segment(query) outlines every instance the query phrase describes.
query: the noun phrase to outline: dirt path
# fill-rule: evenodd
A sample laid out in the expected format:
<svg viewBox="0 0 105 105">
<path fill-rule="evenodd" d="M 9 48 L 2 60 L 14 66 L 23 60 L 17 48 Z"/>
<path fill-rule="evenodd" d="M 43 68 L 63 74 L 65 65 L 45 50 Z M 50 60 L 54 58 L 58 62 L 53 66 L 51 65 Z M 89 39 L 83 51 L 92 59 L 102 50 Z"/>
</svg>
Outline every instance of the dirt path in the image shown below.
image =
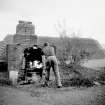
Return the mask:
<svg viewBox="0 0 105 105">
<path fill-rule="evenodd" d="M 23 89 L 18 89 L 4 86 L 0 86 L 0 105 L 105 105 L 104 98 L 105 100 L 105 96 L 104 89 L 105 91 L 105 86 L 99 86 L 88 88 L 82 88 L 84 87 L 78 88 L 71 87 L 59 89 L 49 88 L 34 88 L 34 87 L 29 90 L 30 91 L 26 91 Z"/>
</svg>

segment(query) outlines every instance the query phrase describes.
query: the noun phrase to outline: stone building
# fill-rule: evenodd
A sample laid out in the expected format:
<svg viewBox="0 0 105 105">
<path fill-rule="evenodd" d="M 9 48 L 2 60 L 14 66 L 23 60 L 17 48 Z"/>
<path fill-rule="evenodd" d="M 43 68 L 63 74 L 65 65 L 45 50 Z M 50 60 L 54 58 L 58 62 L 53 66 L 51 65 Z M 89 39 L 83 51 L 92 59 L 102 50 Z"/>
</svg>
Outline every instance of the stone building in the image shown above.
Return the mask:
<svg viewBox="0 0 105 105">
<path fill-rule="evenodd" d="M 35 35 L 35 27 L 32 23 L 32 22 L 23 21 L 19 21 L 18 25 L 16 27 L 16 34 L 14 34 L 13 39 L 13 44 L 7 44 L 6 49 L 7 67 L 8 66 L 7 68 L 9 76 L 9 79 L 12 79 L 14 80 L 18 77 L 16 77 L 18 73 L 18 72 L 22 67 L 22 61 L 23 53 L 24 49 L 31 46 L 35 44 L 37 44 L 37 35 Z"/>
</svg>

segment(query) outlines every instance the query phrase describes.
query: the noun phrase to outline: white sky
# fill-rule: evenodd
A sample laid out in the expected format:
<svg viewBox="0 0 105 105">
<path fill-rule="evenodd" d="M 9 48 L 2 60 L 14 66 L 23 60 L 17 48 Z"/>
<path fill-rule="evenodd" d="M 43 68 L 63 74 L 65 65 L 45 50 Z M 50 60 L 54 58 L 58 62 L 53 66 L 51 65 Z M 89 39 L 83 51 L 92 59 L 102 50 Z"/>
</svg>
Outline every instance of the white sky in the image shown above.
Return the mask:
<svg viewBox="0 0 105 105">
<path fill-rule="evenodd" d="M 73 31 L 78 32 L 84 37 L 89 37 L 97 39 L 100 43 L 105 43 L 105 0 L 0 0 L 0 40 L 4 40 L 2 39 L 8 34 L 15 34 L 16 28 L 17 23 L 18 25 L 18 20 L 28 20 L 33 22 L 33 23 L 36 27 L 36 33 L 37 35 L 48 36 L 59 36 L 56 30 L 55 25 L 58 21 L 61 23 L 65 22 L 65 26 L 68 32 L 72 33 Z"/>
</svg>

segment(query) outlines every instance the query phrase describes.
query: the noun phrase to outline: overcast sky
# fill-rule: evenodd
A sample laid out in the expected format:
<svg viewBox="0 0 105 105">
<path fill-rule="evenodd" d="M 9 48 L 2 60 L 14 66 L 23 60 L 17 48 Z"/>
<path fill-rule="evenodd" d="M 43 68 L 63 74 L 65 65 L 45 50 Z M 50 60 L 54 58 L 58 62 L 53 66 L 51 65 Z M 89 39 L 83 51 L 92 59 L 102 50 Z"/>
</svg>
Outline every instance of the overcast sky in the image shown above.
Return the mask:
<svg viewBox="0 0 105 105">
<path fill-rule="evenodd" d="M 89 37 L 97 39 L 100 43 L 105 43 L 105 0 L 0 0 L 0 40 L 4 40 L 2 39 L 8 34 L 15 34 L 16 30 L 16 25 L 18 24 L 18 20 L 21 20 L 32 21 L 36 28 L 36 34 L 41 36 L 59 36 L 55 27 L 59 26 L 54 24 L 61 23 L 66 28 L 69 33 L 75 32 L 80 33 L 82 37 Z M 60 27 L 56 28 L 58 29 Z"/>
</svg>

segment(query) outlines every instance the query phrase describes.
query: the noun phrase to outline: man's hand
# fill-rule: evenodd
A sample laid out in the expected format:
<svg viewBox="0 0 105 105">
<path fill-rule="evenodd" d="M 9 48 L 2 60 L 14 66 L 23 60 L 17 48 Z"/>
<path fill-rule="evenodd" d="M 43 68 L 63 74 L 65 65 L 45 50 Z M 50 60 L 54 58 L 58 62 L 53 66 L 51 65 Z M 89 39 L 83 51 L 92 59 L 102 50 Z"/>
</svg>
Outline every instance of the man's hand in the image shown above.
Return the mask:
<svg viewBox="0 0 105 105">
<path fill-rule="evenodd" d="M 43 69 L 43 74 L 46 74 L 46 66 L 44 64 Z"/>
</svg>

